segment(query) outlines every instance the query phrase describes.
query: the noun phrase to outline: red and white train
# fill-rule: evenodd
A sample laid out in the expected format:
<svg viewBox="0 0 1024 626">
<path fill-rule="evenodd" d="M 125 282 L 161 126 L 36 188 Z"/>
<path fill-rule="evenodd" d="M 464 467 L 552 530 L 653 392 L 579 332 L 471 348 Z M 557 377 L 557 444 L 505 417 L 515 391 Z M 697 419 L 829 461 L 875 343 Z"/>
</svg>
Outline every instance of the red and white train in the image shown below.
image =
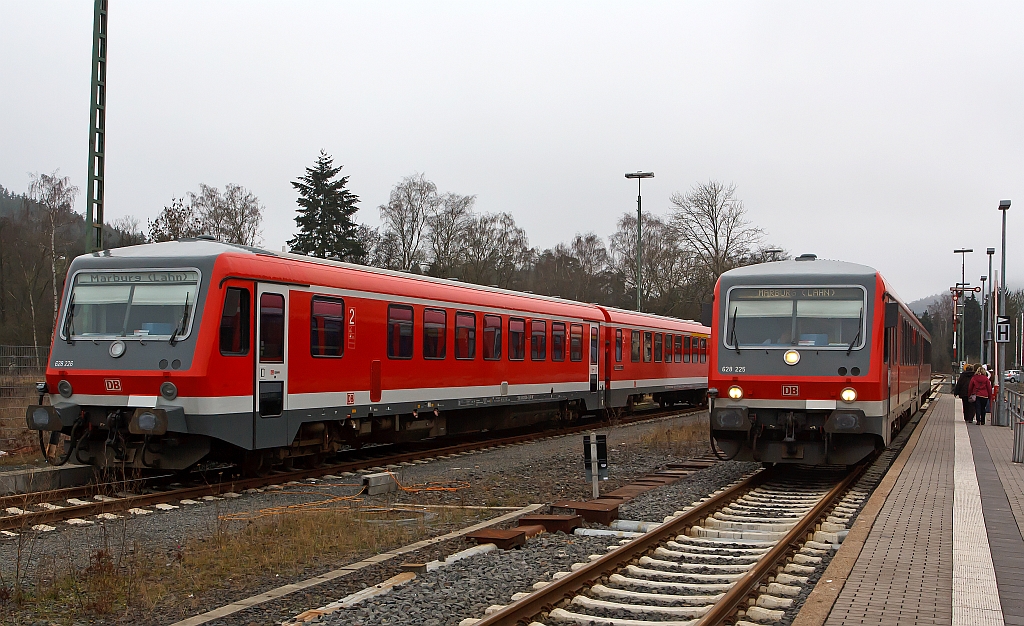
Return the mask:
<svg viewBox="0 0 1024 626">
<path fill-rule="evenodd" d="M 77 257 L 69 269 L 42 394 L 50 392 L 50 404 L 29 406 L 26 418 L 31 429 L 69 436 L 64 455 L 95 466 L 182 469 L 205 458 L 243 460 L 253 470 L 296 457 L 309 459 L 364 442 L 412 440 L 491 429 L 517 428 L 546 420 L 627 407 L 647 393 L 662 403 L 704 401 L 707 385 L 708 327 L 691 322 L 548 297 L 226 244 L 202 238 L 116 249 Z"/>
<path fill-rule="evenodd" d="M 921 405 L 930 390 L 931 366 L 930 335 L 876 269 L 852 263 L 819 260 L 813 255 L 803 255 L 797 259 L 738 268 L 722 274 L 715 288 L 708 392 L 712 397 L 711 429 L 713 441 L 727 457 L 771 463 L 855 464 L 873 451 L 885 447 Z"/>
</svg>

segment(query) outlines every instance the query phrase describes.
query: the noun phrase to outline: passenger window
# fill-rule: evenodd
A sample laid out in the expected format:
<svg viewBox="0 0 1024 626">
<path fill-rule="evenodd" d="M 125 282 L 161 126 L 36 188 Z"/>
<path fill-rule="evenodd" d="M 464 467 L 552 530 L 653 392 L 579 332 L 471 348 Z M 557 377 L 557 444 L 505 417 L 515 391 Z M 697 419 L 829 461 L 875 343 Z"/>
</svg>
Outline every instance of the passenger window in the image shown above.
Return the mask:
<svg viewBox="0 0 1024 626">
<path fill-rule="evenodd" d="M 623 350 L 623 329 L 616 329 L 615 336 L 615 362 L 622 362 Z"/>
<path fill-rule="evenodd" d="M 551 356 L 553 361 L 560 362 L 565 361 L 565 352 L 566 330 L 565 324 L 561 322 L 553 322 L 551 333 Z"/>
<path fill-rule="evenodd" d="M 652 358 L 653 344 L 653 334 L 650 332 L 644 332 L 644 347 L 643 358 L 644 362 L 651 362 Z"/>
<path fill-rule="evenodd" d="M 697 337 L 693 337 L 691 344 L 691 362 L 695 363 L 699 363 L 699 343 L 700 339 Z"/>
<path fill-rule="evenodd" d="M 701 361 L 703 364 L 707 362 L 707 338 L 701 338 L 700 343 Z"/>
<path fill-rule="evenodd" d="M 521 318 L 509 318 L 509 347 L 508 356 L 509 360 L 525 360 L 525 320 Z"/>
<path fill-rule="evenodd" d="M 664 357 L 664 361 L 671 364 L 672 360 L 673 338 L 671 334 L 665 334 Z"/>
<path fill-rule="evenodd" d="M 344 348 L 343 338 L 345 325 L 344 310 L 344 303 L 342 299 L 313 296 L 311 303 L 311 313 L 310 336 L 311 356 L 320 357 L 326 356 L 335 357 L 343 356 Z"/>
<path fill-rule="evenodd" d="M 682 349 L 682 336 L 674 336 L 674 342 L 675 348 L 674 361 L 677 363 L 682 362 L 683 358 Z"/>
<path fill-rule="evenodd" d="M 484 315 L 483 342 L 483 358 L 486 360 L 497 360 L 501 358 L 502 350 L 502 324 L 501 317 L 497 315 Z"/>
<path fill-rule="evenodd" d="M 282 363 L 284 359 L 284 312 L 285 300 L 283 295 L 274 293 L 265 293 L 260 295 L 260 330 L 259 361 L 267 363 Z"/>
<path fill-rule="evenodd" d="M 581 324 L 570 324 L 570 361 L 577 362 L 582 361 L 583 329 Z"/>
<path fill-rule="evenodd" d="M 236 356 L 248 354 L 250 341 L 250 293 L 248 289 L 229 287 L 226 291 L 220 326 L 219 341 L 221 354 L 227 356 Z"/>
<path fill-rule="evenodd" d="M 660 333 L 655 333 L 654 338 L 654 362 L 662 362 L 663 346 L 663 335 Z"/>
<path fill-rule="evenodd" d="M 446 311 L 439 309 L 424 309 L 423 316 L 423 358 L 428 359 L 444 359 L 446 355 Z"/>
<path fill-rule="evenodd" d="M 684 336 L 683 343 L 683 362 L 689 363 L 691 360 L 690 356 L 691 352 L 691 336 Z"/>
<path fill-rule="evenodd" d="M 640 362 L 641 348 L 640 332 L 635 329 L 631 329 L 631 362 Z"/>
<path fill-rule="evenodd" d="M 413 350 L 413 307 L 402 305 L 388 305 L 388 323 L 387 354 L 389 359 L 411 359 Z"/>
<path fill-rule="evenodd" d="M 466 312 L 456 312 L 455 358 L 471 360 L 475 358 L 475 346 L 476 318 L 475 314 Z"/>
<path fill-rule="evenodd" d="M 590 358 L 590 364 L 598 364 L 599 333 L 598 326 L 591 326 Z"/>
<path fill-rule="evenodd" d="M 533 320 L 531 323 L 531 360 L 538 361 L 542 361 L 546 360 L 546 340 L 547 330 L 545 321 Z"/>
</svg>

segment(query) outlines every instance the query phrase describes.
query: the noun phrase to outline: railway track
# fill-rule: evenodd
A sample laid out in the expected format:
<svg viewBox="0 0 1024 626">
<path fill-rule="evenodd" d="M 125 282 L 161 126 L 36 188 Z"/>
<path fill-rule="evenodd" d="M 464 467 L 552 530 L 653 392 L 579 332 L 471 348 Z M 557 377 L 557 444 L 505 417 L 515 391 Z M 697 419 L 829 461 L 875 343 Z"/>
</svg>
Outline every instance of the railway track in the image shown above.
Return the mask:
<svg viewBox="0 0 1024 626">
<path fill-rule="evenodd" d="M 811 476 L 776 468 L 762 471 L 686 510 L 641 536 L 562 575 L 532 593 L 513 596 L 514 603 L 494 610 L 490 615 L 474 623 L 478 626 L 525 624 L 550 626 L 568 624 L 595 626 L 704 626 L 732 620 L 737 624 L 779 620 L 823 557 L 838 542 L 852 515 L 868 493 L 852 487 L 868 466 L 863 464 L 850 471 L 820 471 Z"/>
<path fill-rule="evenodd" d="M 427 460 L 578 433 L 609 425 L 608 422 L 582 424 L 551 430 L 455 444 L 439 448 L 424 449 L 398 453 L 387 453 L 384 446 L 371 449 L 383 453 L 379 456 L 329 463 L 316 468 L 274 472 L 267 476 L 244 478 L 229 472 L 198 477 L 199 484 L 172 486 L 166 483 L 169 477 L 160 477 L 160 481 L 136 479 L 0 497 L 0 533 L 9 534 L 31 530 L 48 530 L 45 525 L 68 520 L 80 520 L 87 517 L 131 511 L 175 501 L 232 496 L 246 490 L 331 475 L 377 469 L 382 471 L 388 466 Z M 682 410 L 676 409 L 658 410 L 622 417 L 615 422 L 621 425 L 676 416 L 684 416 L 704 411 L 706 406 Z"/>
</svg>

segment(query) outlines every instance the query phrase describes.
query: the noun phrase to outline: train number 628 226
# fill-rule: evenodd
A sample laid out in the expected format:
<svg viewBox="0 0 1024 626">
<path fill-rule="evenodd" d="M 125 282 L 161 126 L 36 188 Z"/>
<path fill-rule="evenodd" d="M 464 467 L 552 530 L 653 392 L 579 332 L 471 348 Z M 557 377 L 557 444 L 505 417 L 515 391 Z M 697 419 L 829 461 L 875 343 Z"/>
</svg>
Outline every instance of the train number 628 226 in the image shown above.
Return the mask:
<svg viewBox="0 0 1024 626">
<path fill-rule="evenodd" d="M 722 366 L 720 369 L 722 373 L 745 373 L 745 366 Z"/>
</svg>

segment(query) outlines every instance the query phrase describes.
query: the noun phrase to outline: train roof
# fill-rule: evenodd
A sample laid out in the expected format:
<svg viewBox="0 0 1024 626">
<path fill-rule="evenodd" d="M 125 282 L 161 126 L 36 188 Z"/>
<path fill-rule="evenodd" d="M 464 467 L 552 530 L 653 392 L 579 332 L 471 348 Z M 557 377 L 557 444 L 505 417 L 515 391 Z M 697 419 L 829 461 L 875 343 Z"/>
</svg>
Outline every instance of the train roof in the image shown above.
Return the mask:
<svg viewBox="0 0 1024 626">
<path fill-rule="evenodd" d="M 524 292 L 429 276 L 356 264 L 335 260 L 232 244 L 204 238 L 184 238 L 173 241 L 143 244 L 105 250 L 80 256 L 75 261 L 87 267 L 94 267 L 91 259 L 120 259 L 119 266 L 125 266 L 123 262 L 133 263 L 147 260 L 172 262 L 176 260 L 195 259 L 207 259 L 211 261 L 222 255 L 249 255 L 275 258 L 317 265 L 344 268 L 356 271 L 477 291 L 523 298 L 529 298 L 557 304 L 590 308 L 599 316 L 602 311 L 615 321 L 639 324 L 660 320 L 678 323 L 701 325 L 697 322 L 677 318 L 620 309 L 553 296 Z"/>
<path fill-rule="evenodd" d="M 878 274 L 877 270 L 868 266 L 851 262 L 810 258 L 770 262 L 746 266 L 730 270 L 722 274 L 722 279 L 741 279 L 751 277 L 762 279 L 774 276 L 783 278 L 791 276 L 812 276 L 820 278 L 836 277 L 841 278 L 869 278 Z"/>
</svg>

